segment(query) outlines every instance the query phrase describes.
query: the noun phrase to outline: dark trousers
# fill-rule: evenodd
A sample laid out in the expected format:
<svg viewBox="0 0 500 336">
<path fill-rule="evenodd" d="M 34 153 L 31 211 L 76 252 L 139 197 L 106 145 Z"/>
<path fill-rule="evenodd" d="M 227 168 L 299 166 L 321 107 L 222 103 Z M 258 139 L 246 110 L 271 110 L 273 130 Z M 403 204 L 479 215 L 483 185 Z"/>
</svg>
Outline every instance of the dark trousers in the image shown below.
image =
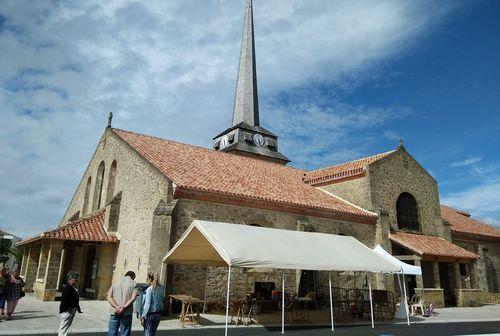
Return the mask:
<svg viewBox="0 0 500 336">
<path fill-rule="evenodd" d="M 160 322 L 161 316 L 161 312 L 157 312 L 159 313 L 155 313 L 149 314 L 145 320 L 144 325 L 144 335 L 147 336 L 155 336 L 158 327 Z"/>
</svg>

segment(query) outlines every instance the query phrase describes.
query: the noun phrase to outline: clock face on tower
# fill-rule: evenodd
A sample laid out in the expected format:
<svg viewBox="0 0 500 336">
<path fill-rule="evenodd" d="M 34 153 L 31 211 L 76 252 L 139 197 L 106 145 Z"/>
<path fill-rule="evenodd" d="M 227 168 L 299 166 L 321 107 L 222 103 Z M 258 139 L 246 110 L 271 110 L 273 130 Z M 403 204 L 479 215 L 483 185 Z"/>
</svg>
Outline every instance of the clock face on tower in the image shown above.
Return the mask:
<svg viewBox="0 0 500 336">
<path fill-rule="evenodd" d="M 229 140 L 227 135 L 225 135 L 221 138 L 220 143 L 220 148 L 222 149 L 228 146 L 229 144 Z"/>
<path fill-rule="evenodd" d="M 264 145 L 265 144 L 265 140 L 263 136 L 260 134 L 257 133 L 253 135 L 253 140 L 256 146 L 260 147 Z"/>
</svg>

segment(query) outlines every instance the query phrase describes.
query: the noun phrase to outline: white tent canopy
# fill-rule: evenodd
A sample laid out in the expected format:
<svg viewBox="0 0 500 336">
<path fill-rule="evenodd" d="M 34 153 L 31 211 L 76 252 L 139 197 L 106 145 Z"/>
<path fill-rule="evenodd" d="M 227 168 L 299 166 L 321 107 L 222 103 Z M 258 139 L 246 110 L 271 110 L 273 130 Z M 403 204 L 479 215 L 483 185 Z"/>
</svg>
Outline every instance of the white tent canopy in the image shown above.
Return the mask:
<svg viewBox="0 0 500 336">
<path fill-rule="evenodd" d="M 275 229 L 235 224 L 195 220 L 165 257 L 163 261 L 169 263 L 191 264 L 217 266 L 227 266 L 249 268 L 301 269 L 305 270 L 390 272 L 400 272 L 400 267 L 382 257 L 360 242 L 353 237 L 328 234 Z"/>
<path fill-rule="evenodd" d="M 392 263 L 398 267 L 399 269 L 397 273 L 408 275 L 422 275 L 421 267 L 408 264 L 396 258 L 387 252 L 382 246 L 378 245 L 372 250 L 375 252 L 385 259 L 386 260 Z"/>
</svg>

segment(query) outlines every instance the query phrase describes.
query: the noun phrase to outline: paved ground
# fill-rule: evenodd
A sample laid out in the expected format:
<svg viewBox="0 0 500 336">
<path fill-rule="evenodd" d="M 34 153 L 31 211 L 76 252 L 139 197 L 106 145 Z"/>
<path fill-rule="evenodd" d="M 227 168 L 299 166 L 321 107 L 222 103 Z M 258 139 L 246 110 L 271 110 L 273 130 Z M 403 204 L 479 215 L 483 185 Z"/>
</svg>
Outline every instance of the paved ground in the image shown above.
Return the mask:
<svg viewBox="0 0 500 336">
<path fill-rule="evenodd" d="M 500 334 L 500 305 L 488 305 L 483 307 L 473 308 L 452 308 L 438 309 L 435 316 L 427 318 L 412 318 L 412 326 L 407 326 L 404 321 L 376 323 L 376 329 L 371 329 L 368 321 L 360 321 L 361 325 L 338 325 L 335 331 L 335 335 L 376 335 L 380 336 L 389 335 L 451 335 Z M 41 302 L 28 295 L 20 301 L 18 308 L 13 320 L 0 322 L 0 335 L 9 335 L 30 334 L 34 335 L 55 334 L 58 328 L 59 321 L 58 312 L 58 302 Z M 81 301 L 83 314 L 78 314 L 75 318 L 72 329 L 72 334 L 103 335 L 107 330 L 108 316 L 107 303 L 102 301 Z M 224 316 L 218 315 L 207 315 L 201 326 L 195 327 L 180 328 L 177 319 L 163 320 L 160 325 L 160 335 L 220 335 L 224 320 Z M 281 329 L 274 323 L 266 323 L 264 327 L 260 326 L 238 327 L 232 326 L 229 332 L 230 336 L 243 335 L 280 335 Z M 331 330 L 323 324 L 322 326 L 287 326 L 287 335 L 331 335 Z M 140 335 L 142 330 L 138 320 L 134 319 L 133 326 L 134 334 Z"/>
</svg>

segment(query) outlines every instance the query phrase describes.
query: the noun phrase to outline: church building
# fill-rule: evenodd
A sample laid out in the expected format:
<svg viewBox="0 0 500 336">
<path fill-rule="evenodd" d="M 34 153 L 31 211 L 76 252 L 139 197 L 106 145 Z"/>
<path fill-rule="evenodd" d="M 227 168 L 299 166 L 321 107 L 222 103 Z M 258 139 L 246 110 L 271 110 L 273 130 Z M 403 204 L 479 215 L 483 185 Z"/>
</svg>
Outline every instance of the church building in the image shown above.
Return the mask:
<svg viewBox="0 0 500 336">
<path fill-rule="evenodd" d="M 23 252 L 21 274 L 26 280 L 26 289 L 42 300 L 55 300 L 69 270 L 81 273 L 79 292 L 89 298 L 104 299 L 111 284 L 132 269 L 137 275 L 137 281 L 145 282 L 148 271 L 160 272 L 169 294 L 188 294 L 202 298 L 206 288 L 208 300 L 225 298 L 227 268 L 174 265 L 162 266 L 162 259 L 195 219 L 294 230 L 353 236 L 370 248 L 379 244 L 398 259 L 422 267 L 423 276 L 407 276 L 407 285 L 411 293 L 425 293 L 426 300 L 438 306 L 453 305 L 466 306 L 499 300 L 498 280 L 500 276 L 500 231 L 471 217 L 470 213 L 440 205 L 438 183 L 407 151 L 402 142 L 391 151 L 312 171 L 294 168 L 285 154 L 280 151 L 278 135 L 260 126 L 252 6 L 249 0 L 246 5 L 232 124 L 213 138 L 213 150 L 111 127 L 111 116 L 59 226 L 18 243 Z M 244 297 L 245 293 L 280 288 L 280 272 L 274 269 L 234 270 L 232 297 Z M 285 272 L 287 291 L 301 296 L 309 292 L 322 292 L 328 284 L 328 275 L 310 270 Z M 337 287 L 364 288 L 365 276 L 344 272 L 334 274 L 333 281 Z M 392 275 L 370 275 L 375 288 L 398 291 L 398 284 Z M 258 250 L 258 245 L 248 236 L 248 245 Z"/>
</svg>

